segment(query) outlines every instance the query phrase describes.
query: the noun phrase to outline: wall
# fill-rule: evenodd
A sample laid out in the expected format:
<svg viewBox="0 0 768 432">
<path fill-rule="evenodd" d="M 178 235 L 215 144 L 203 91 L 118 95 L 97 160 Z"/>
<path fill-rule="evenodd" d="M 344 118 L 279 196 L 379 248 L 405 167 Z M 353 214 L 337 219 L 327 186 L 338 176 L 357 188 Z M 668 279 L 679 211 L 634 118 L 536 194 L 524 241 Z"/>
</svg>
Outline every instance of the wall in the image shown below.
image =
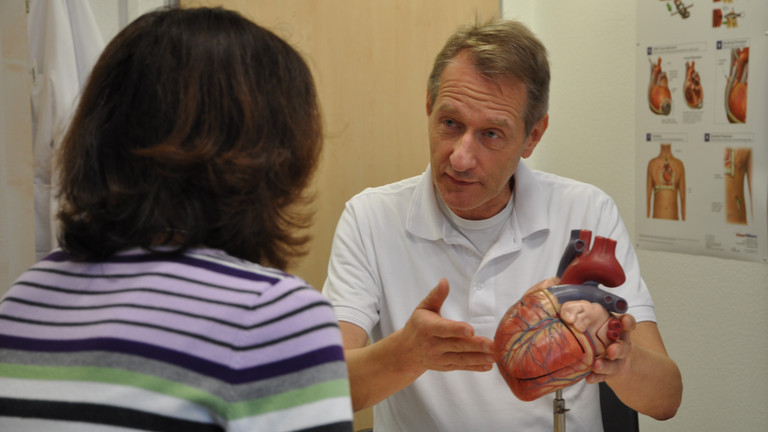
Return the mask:
<svg viewBox="0 0 768 432">
<path fill-rule="evenodd" d="M 30 96 L 29 56 L 25 5 L 23 1 L 2 1 L 0 5 L 0 51 L 2 59 L 0 66 L 0 296 L 5 292 L 15 278 L 34 262 L 34 217 L 32 155 L 32 134 Z"/>
<path fill-rule="evenodd" d="M 137 17 L 146 12 L 163 6 L 167 4 L 175 4 L 175 0 L 88 0 L 90 4 L 91 9 L 106 45 L 117 33 L 121 29 Z"/>
<path fill-rule="evenodd" d="M 676 417 L 663 423 L 641 415 L 641 431 L 749 431 L 766 430 L 768 415 L 763 407 L 768 386 L 768 339 L 765 335 L 768 330 L 768 265 L 674 253 L 638 250 L 644 277 L 653 294 L 660 328 L 669 353 L 677 362 L 683 374 L 684 388 L 683 403 Z M 544 2 L 525 0 L 503 0 L 502 7 L 505 16 L 525 21 L 549 48 L 553 75 L 549 128 L 529 162 L 535 168 L 582 180 L 599 186 L 614 198 L 631 233 L 635 233 L 636 207 L 635 183 L 646 179 L 635 179 L 635 107 L 636 1 L 552 0 Z"/>
</svg>

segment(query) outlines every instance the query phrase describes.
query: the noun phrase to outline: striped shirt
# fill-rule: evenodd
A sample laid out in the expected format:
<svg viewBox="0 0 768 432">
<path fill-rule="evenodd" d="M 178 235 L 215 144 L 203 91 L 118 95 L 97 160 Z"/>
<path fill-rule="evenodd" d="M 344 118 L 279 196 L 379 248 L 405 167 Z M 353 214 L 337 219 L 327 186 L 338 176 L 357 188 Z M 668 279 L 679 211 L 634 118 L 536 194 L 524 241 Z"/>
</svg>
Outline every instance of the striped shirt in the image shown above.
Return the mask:
<svg viewBox="0 0 768 432">
<path fill-rule="evenodd" d="M 19 277 L 0 303 L 0 431 L 119 431 L 136 430 L 169 431 L 352 431 L 352 414 L 347 373 L 338 324 L 326 299 L 298 277 L 234 258 L 219 250 L 197 249 L 175 256 L 158 255 L 134 248 L 102 262 L 74 262 L 63 251 L 55 251 Z"/>
</svg>

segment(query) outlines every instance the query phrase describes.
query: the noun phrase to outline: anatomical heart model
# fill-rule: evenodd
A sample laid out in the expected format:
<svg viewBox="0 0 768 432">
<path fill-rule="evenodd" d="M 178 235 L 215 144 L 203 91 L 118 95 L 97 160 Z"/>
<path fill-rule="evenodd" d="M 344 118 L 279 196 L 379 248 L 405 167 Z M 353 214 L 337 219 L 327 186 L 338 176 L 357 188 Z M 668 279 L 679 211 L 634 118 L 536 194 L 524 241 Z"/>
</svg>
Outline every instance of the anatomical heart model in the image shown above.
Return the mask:
<svg viewBox="0 0 768 432">
<path fill-rule="evenodd" d="M 607 287 L 617 287 L 625 281 L 625 274 L 615 257 L 616 240 L 597 236 L 590 251 L 591 231 L 574 230 L 561 260 L 558 272 L 562 285 L 527 292 L 520 301 L 511 306 L 499 323 L 494 341 L 496 361 L 503 377 L 515 395 L 522 401 L 532 401 L 546 394 L 574 384 L 589 374 L 594 360 L 604 354 L 606 346 L 620 337 L 621 323 L 609 312 L 624 313 L 627 309 L 626 301 L 597 287 L 599 283 Z M 563 321 L 563 316 L 568 316 L 570 322 Z"/>
</svg>

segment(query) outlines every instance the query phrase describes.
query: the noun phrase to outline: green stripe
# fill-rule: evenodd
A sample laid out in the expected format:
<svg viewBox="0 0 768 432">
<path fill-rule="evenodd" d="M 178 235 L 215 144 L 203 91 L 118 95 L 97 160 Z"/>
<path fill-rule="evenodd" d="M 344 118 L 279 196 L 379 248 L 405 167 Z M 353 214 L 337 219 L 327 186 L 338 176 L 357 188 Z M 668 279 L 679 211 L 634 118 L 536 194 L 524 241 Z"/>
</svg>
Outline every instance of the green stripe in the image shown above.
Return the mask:
<svg viewBox="0 0 768 432">
<path fill-rule="evenodd" d="M 237 419 L 255 415 L 259 415 L 290 408 L 327 399 L 339 397 L 349 397 L 350 393 L 349 388 L 349 384 L 346 378 L 326 381 L 302 388 L 285 392 L 268 397 L 246 401 L 232 405 L 228 417 L 232 419 Z"/>
<path fill-rule="evenodd" d="M 348 379 L 330 380 L 297 389 L 266 397 L 232 403 L 228 403 L 219 397 L 198 388 L 150 375 L 117 369 L 93 367 L 54 367 L 34 366 L 0 363 L 0 377 L 4 377 L 33 380 L 70 381 L 90 382 L 130 386 L 174 397 L 207 407 L 211 411 L 222 417 L 232 420 L 277 411 L 331 398 L 350 396 Z M 236 392 L 236 385 L 231 389 Z"/>
</svg>

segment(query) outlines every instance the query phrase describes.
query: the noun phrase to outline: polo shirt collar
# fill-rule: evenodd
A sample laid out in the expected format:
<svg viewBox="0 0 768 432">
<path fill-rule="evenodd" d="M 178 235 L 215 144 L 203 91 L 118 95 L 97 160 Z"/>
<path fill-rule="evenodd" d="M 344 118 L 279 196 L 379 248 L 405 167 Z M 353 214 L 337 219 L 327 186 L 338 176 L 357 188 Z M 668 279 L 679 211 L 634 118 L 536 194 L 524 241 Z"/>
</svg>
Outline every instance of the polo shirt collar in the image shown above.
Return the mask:
<svg viewBox="0 0 768 432">
<path fill-rule="evenodd" d="M 522 239 L 538 231 L 548 229 L 549 213 L 549 197 L 547 192 L 524 162 L 520 161 L 515 172 L 514 201 L 512 215 L 513 236 L 517 239 Z M 418 182 L 409 208 L 406 223 L 406 231 L 414 235 L 429 240 L 451 239 L 455 234 L 455 230 L 439 208 L 435 189 L 432 181 L 431 166 L 428 165 Z"/>
<path fill-rule="evenodd" d="M 514 193 L 515 199 L 513 213 L 513 217 L 517 224 L 518 238 L 524 238 L 533 234 L 539 231 L 549 229 L 550 214 L 550 191 L 540 182 L 538 177 L 534 175 L 533 171 L 522 161 L 520 161 L 515 172 L 515 188 Z"/>
<path fill-rule="evenodd" d="M 432 180 L 431 167 L 429 164 L 416 186 L 410 205 L 406 222 L 406 231 L 416 236 L 429 240 L 438 240 L 443 238 L 445 229 L 450 227 L 450 224 L 440 210 Z"/>
</svg>

